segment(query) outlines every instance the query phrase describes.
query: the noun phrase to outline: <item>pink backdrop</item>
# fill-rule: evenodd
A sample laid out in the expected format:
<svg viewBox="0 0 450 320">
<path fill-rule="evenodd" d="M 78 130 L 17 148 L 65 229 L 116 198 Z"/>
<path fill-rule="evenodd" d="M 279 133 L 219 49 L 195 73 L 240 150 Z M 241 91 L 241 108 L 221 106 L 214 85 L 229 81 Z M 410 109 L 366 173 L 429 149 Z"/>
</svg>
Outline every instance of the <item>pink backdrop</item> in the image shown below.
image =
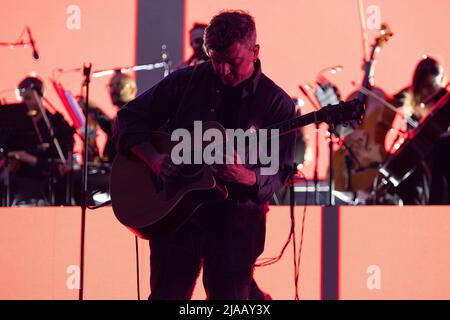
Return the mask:
<svg viewBox="0 0 450 320">
<path fill-rule="evenodd" d="M 447 252 L 450 245 L 450 219 L 448 206 L 422 207 L 339 207 L 339 299 L 450 299 L 450 257 Z M 80 208 L 0 208 L 0 299 L 78 299 L 76 267 L 79 263 L 80 225 Z M 137 299 L 135 243 L 133 235 L 117 221 L 110 208 L 103 208 L 94 212 L 88 211 L 86 223 L 85 299 Z M 321 299 L 322 210 L 318 207 L 309 207 L 306 212 L 299 283 L 300 299 Z M 274 299 L 294 299 L 292 243 L 280 261 L 274 265 L 256 269 L 255 278 L 262 289 L 271 294 Z M 270 207 L 268 215 L 266 248 L 260 258 L 268 258 L 277 256 L 287 238 L 290 224 L 288 207 Z M 149 249 L 147 241 L 139 240 L 140 291 L 142 299 L 146 299 L 149 293 Z M 299 246 L 302 208 L 297 206 L 296 214 L 297 250 Z M 198 280 L 193 299 L 205 299 L 205 294 L 201 280 Z"/>
</svg>

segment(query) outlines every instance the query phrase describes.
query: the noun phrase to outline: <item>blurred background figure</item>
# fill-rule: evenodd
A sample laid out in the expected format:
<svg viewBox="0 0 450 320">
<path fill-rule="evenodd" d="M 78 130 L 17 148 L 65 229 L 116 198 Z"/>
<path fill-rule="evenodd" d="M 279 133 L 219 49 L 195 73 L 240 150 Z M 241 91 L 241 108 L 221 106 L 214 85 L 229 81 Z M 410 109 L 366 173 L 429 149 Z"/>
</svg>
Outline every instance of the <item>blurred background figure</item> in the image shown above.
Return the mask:
<svg viewBox="0 0 450 320">
<path fill-rule="evenodd" d="M 96 161 L 97 157 L 99 162 L 111 164 L 115 156 L 116 152 L 112 140 L 114 121 L 115 117 L 108 117 L 98 105 L 91 101 L 90 100 L 89 112 L 90 110 L 89 118 L 90 136 L 89 143 L 91 157 L 89 157 L 92 161 Z M 116 71 L 110 80 L 107 86 L 110 98 L 116 112 L 126 104 L 135 98 L 137 93 L 137 87 L 135 79 L 129 75 Z M 106 134 L 106 143 L 104 147 L 102 155 L 99 154 L 100 146 L 97 145 L 97 128 L 100 128 Z M 83 110 L 85 101 L 84 97 L 78 96 L 78 102 Z"/>
<path fill-rule="evenodd" d="M 430 110 L 435 104 L 445 93 L 444 86 L 445 88 L 446 79 L 443 66 L 435 59 L 431 57 L 425 56 L 416 66 L 413 74 L 411 86 L 394 95 L 394 100 L 398 107 L 402 107 L 406 116 L 418 122 L 428 115 Z M 433 156 L 429 155 L 405 181 L 401 183 L 395 192 L 395 196 L 399 198 L 399 203 L 406 205 L 425 205 L 429 203 L 430 199 L 430 187 L 431 181 Z M 414 128 L 408 124 L 407 130 L 411 132 Z M 437 179 L 435 178 L 435 184 Z"/>
<path fill-rule="evenodd" d="M 89 153 L 89 163 L 88 194 L 94 193 L 93 197 L 89 196 L 88 202 L 92 205 L 96 205 L 109 199 L 109 176 L 112 163 L 116 154 L 116 150 L 112 139 L 114 128 L 114 121 L 115 117 L 112 118 L 105 114 L 99 106 L 90 100 L 88 125 L 89 129 L 88 141 Z M 107 86 L 111 101 L 116 111 L 135 98 L 137 93 L 137 87 L 135 79 L 132 76 L 116 71 L 111 78 Z M 75 193 L 76 203 L 79 203 L 81 186 L 81 169 L 75 173 Z M 104 146 L 102 154 L 100 154 L 101 147 L 98 143 L 99 141 L 97 131 L 98 127 L 106 134 L 106 142 Z M 78 99 L 80 106 L 84 109 L 85 98 L 80 96 Z"/>
<path fill-rule="evenodd" d="M 136 98 L 137 91 L 137 87 L 135 79 L 129 75 L 117 71 L 111 78 L 108 85 L 109 93 L 112 103 L 117 111 L 127 103 Z M 96 108 L 94 111 L 93 117 L 107 136 L 107 140 L 103 154 L 104 161 L 112 163 L 116 153 L 112 140 L 114 120 L 107 117 L 100 109 Z"/>
<path fill-rule="evenodd" d="M 43 81 L 36 77 L 26 77 L 19 83 L 18 88 L 20 99 L 29 108 L 29 115 L 32 119 L 40 144 L 26 150 L 9 151 L 8 155 L 11 160 L 10 169 L 10 179 L 11 205 L 16 206 L 32 205 L 36 206 L 53 205 L 61 205 L 65 203 L 66 180 L 66 161 L 73 148 L 74 142 L 73 136 L 75 131 L 65 120 L 61 114 L 52 108 L 52 112 L 48 111 L 51 105 L 45 104 Z M 52 140 L 51 130 L 53 130 L 56 142 Z"/>
<path fill-rule="evenodd" d="M 402 91 L 398 94 L 395 97 L 397 104 L 404 108 L 405 115 L 419 122 L 423 117 L 427 115 L 430 109 L 434 104 L 443 95 L 432 97 L 446 84 L 446 79 L 443 66 L 435 59 L 431 57 L 425 56 L 417 65 L 414 72 L 411 86 Z M 413 128 L 409 127 L 409 131 Z"/>
<path fill-rule="evenodd" d="M 183 67 L 193 66 L 200 63 L 207 61 L 209 58 L 204 50 L 203 45 L 203 38 L 204 34 L 207 24 L 201 23 L 195 23 L 191 29 L 189 33 L 190 39 L 190 45 L 193 51 L 193 52 L 189 59 L 185 61 L 179 63 L 176 67 L 176 69 L 185 68 Z"/>
</svg>

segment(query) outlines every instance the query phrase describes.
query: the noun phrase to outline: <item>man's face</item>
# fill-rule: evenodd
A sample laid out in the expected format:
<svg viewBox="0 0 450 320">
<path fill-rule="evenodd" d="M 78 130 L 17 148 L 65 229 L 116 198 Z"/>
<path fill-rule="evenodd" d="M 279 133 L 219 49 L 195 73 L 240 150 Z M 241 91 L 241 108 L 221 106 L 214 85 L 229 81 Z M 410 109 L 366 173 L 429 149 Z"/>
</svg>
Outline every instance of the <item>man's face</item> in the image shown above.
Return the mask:
<svg viewBox="0 0 450 320">
<path fill-rule="evenodd" d="M 136 86 L 134 81 L 128 77 L 118 76 L 114 76 L 111 80 L 109 84 L 109 90 L 112 103 L 117 106 L 121 107 L 127 103 L 135 98 L 136 94 Z"/>
<path fill-rule="evenodd" d="M 203 28 L 196 28 L 190 32 L 190 44 L 193 50 L 197 53 L 202 51 L 203 49 L 203 37 L 205 29 Z"/>
<path fill-rule="evenodd" d="M 233 87 L 248 79 L 252 74 L 254 70 L 254 63 L 258 57 L 259 51 L 259 44 L 251 48 L 239 42 L 236 42 L 223 52 L 210 51 L 209 53 L 215 73 L 219 76 L 221 81 L 224 85 Z"/>
<path fill-rule="evenodd" d="M 38 101 L 35 99 L 41 99 L 37 93 L 33 92 L 33 89 L 31 88 L 19 88 L 19 91 L 20 97 L 23 103 L 27 104 L 29 108 L 36 109 L 38 108 Z"/>
</svg>

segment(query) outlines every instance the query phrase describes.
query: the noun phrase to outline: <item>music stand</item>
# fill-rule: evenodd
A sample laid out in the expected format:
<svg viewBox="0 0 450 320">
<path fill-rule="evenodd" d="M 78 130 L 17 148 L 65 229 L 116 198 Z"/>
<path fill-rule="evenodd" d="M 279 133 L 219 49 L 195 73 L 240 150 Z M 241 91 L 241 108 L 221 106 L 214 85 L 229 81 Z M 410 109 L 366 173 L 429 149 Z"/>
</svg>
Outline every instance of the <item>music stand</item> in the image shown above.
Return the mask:
<svg viewBox="0 0 450 320">
<path fill-rule="evenodd" d="M 40 144 L 36 130 L 32 118 L 29 114 L 29 110 L 26 104 L 11 104 L 0 106 L 0 152 L 4 154 L 5 161 L 4 182 L 4 192 L 2 192 L 2 206 L 10 206 L 10 194 L 9 169 L 8 152 L 12 151 L 28 149 Z"/>
</svg>

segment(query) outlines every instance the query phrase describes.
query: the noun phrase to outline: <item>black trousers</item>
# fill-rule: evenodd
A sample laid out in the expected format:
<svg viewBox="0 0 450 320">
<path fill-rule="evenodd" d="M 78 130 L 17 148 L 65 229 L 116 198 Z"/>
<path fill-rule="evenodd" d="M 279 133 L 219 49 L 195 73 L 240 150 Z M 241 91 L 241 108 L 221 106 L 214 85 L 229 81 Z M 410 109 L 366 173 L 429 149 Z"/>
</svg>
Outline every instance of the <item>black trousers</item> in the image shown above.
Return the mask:
<svg viewBox="0 0 450 320">
<path fill-rule="evenodd" d="M 227 268 L 229 256 L 224 254 L 224 250 L 233 249 L 228 247 L 221 236 L 226 224 L 226 217 L 220 217 L 219 213 L 208 210 L 200 210 L 192 219 L 175 232 L 169 235 L 150 240 L 150 265 L 151 269 L 150 280 L 151 293 L 148 299 L 155 300 L 183 300 L 191 298 L 201 267 L 203 267 L 203 283 L 208 300 L 248 300 L 254 261 L 247 265 L 243 264 L 240 268 Z"/>
</svg>

